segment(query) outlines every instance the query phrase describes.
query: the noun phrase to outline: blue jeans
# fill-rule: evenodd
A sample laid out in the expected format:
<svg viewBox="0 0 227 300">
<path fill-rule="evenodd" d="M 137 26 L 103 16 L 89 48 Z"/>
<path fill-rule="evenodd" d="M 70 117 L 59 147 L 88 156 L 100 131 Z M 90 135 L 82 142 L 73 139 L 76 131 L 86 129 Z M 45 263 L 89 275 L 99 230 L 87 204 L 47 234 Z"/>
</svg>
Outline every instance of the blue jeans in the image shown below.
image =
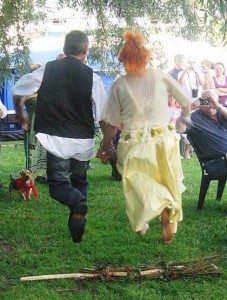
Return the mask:
<svg viewBox="0 0 227 300">
<path fill-rule="evenodd" d="M 87 201 L 87 189 L 88 185 L 87 178 L 87 161 L 79 161 L 75 159 L 62 159 L 55 156 L 48 152 L 47 153 L 47 175 L 49 187 L 49 193 L 52 198 L 58 201 L 62 204 L 67 206 L 71 209 L 78 203 L 82 200 Z M 70 171 L 71 173 L 69 177 Z"/>
</svg>

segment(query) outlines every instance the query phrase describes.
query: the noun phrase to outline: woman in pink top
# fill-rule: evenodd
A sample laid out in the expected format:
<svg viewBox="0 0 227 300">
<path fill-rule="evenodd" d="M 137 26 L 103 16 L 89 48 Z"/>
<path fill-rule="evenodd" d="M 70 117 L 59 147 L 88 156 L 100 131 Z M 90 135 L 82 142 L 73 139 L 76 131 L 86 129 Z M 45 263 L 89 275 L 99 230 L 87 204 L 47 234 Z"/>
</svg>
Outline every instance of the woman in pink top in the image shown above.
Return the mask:
<svg viewBox="0 0 227 300">
<path fill-rule="evenodd" d="M 227 106 L 227 77 L 225 74 L 225 68 L 223 63 L 219 62 L 215 63 L 215 75 L 213 78 L 216 90 L 217 90 L 219 97 L 219 103 L 223 105 L 223 106 Z"/>
</svg>

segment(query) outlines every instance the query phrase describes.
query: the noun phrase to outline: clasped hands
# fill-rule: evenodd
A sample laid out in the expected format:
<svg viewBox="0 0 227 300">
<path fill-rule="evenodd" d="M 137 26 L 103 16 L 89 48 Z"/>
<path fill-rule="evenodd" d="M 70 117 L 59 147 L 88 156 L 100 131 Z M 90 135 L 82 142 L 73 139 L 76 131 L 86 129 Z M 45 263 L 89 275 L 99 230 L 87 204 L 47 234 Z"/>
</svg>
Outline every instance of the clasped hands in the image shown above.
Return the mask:
<svg viewBox="0 0 227 300">
<path fill-rule="evenodd" d="M 102 147 L 100 147 L 97 152 L 96 157 L 97 158 L 99 158 L 102 162 L 103 164 L 107 164 L 111 156 L 111 151 L 106 152 Z"/>
</svg>

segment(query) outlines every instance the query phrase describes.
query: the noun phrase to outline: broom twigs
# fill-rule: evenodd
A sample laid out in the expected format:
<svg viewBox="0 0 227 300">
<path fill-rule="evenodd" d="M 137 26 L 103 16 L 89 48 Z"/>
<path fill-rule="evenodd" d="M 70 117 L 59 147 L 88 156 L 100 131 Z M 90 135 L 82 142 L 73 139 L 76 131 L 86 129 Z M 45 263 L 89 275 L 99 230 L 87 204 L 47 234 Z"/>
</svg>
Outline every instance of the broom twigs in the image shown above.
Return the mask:
<svg viewBox="0 0 227 300">
<path fill-rule="evenodd" d="M 83 279 L 91 279 L 109 281 L 113 281 L 129 279 L 137 280 L 142 279 L 161 279 L 174 280 L 183 277 L 194 277 L 217 276 L 223 273 L 214 263 L 216 261 L 222 258 L 226 259 L 227 256 L 214 255 L 216 256 L 212 256 L 198 259 L 179 263 L 174 263 L 172 262 L 167 264 L 165 263 L 159 265 L 149 264 L 141 264 L 136 267 L 128 267 L 98 266 L 95 268 L 84 268 L 80 270 L 80 273 L 58 274 L 54 275 L 47 275 L 24 277 L 20 278 L 21 281 L 48 280 L 51 279 L 62 279 L 66 278 Z"/>
</svg>

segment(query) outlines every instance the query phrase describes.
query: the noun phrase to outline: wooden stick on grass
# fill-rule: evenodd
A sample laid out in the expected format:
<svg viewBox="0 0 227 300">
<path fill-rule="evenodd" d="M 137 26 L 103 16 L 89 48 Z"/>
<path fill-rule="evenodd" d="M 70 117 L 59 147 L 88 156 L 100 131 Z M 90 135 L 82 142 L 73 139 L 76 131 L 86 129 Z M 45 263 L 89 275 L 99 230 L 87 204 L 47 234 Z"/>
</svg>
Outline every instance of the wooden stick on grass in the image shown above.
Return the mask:
<svg viewBox="0 0 227 300">
<path fill-rule="evenodd" d="M 81 273 L 58 274 L 46 275 L 23 277 L 20 278 L 20 281 L 30 281 L 41 280 L 60 279 L 70 278 L 79 279 L 90 279 L 108 281 L 114 281 L 127 279 L 132 279 L 136 280 L 141 279 L 160 279 L 173 280 L 178 279 L 182 277 L 201 277 L 216 276 L 221 274 L 222 272 L 213 262 L 221 258 L 226 258 L 226 256 L 215 255 L 215 256 L 208 257 L 195 260 L 188 261 L 180 263 L 173 263 L 163 264 L 158 266 L 153 264 L 141 264 L 136 267 L 119 267 L 105 266 L 93 268 L 84 268 L 80 270 Z"/>
</svg>

